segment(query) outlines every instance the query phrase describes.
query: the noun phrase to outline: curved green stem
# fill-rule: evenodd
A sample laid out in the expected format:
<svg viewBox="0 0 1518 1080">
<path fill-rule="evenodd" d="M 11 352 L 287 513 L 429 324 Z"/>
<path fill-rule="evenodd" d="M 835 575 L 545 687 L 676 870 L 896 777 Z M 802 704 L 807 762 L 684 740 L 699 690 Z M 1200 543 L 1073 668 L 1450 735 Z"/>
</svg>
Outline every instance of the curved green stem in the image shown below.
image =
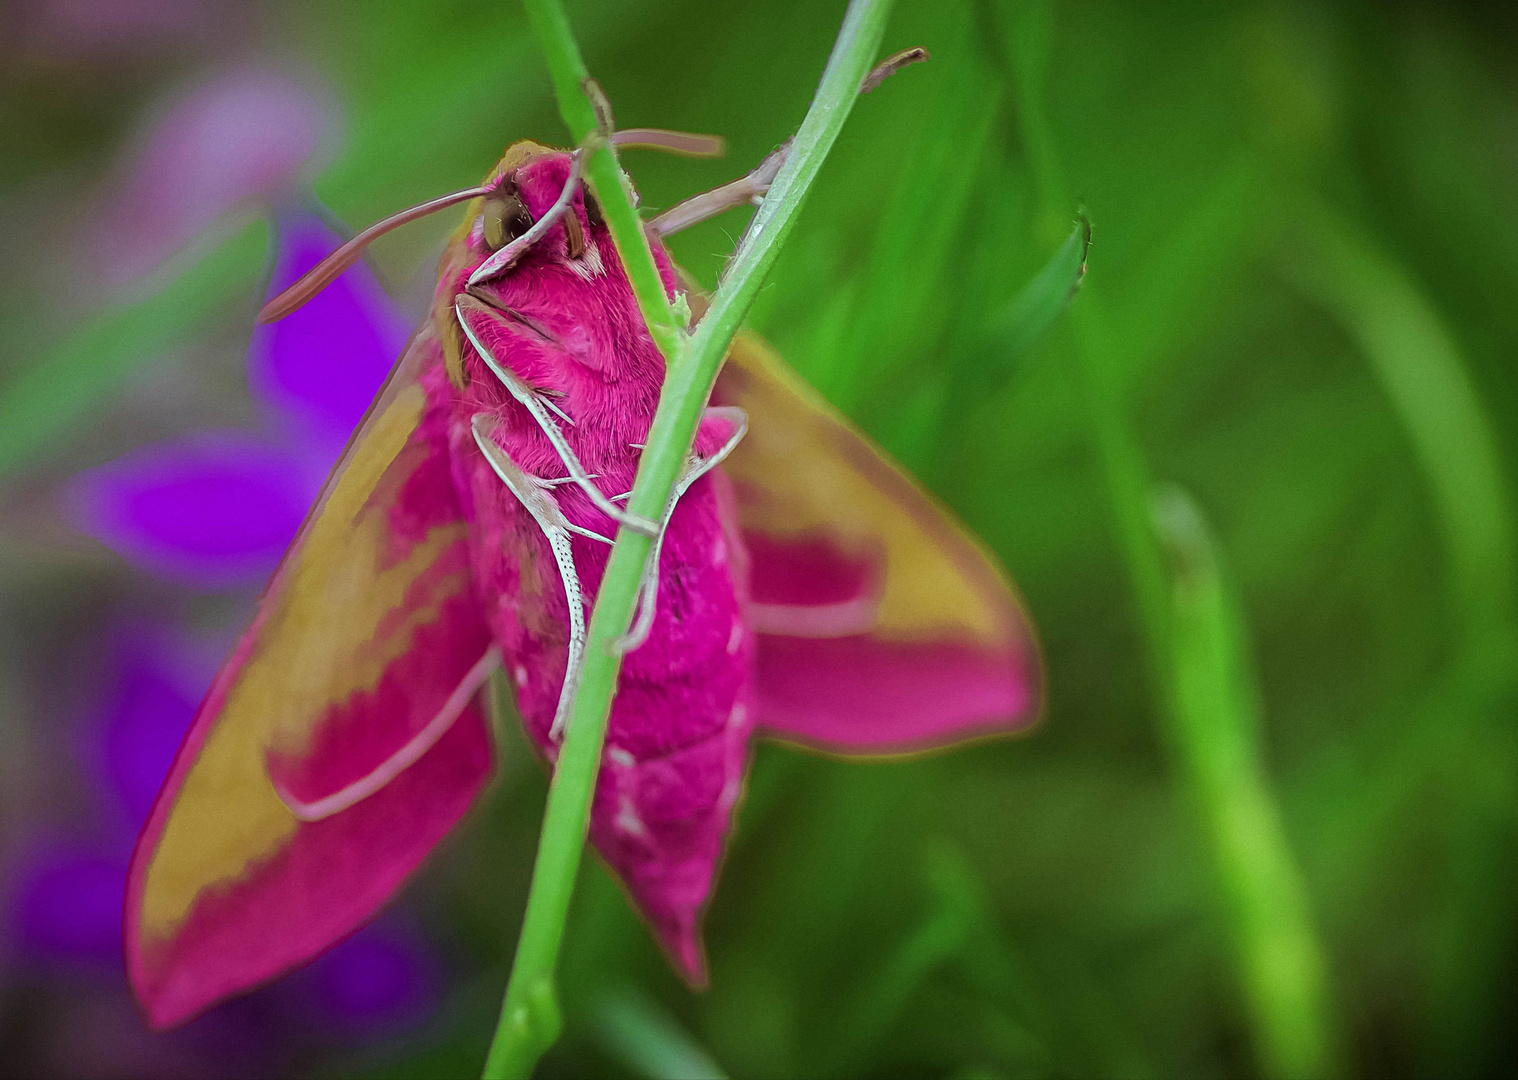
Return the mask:
<svg viewBox="0 0 1518 1080">
<path fill-rule="evenodd" d="M 670 308 L 611 147 L 603 145 L 592 152 L 586 166 L 653 337 L 670 364 L 629 503 L 630 513 L 658 521 L 690 445 L 726 350 L 795 221 L 803 199 L 845 121 L 881 40 L 891 0 L 852 0 L 819 87 L 785 163 L 770 189 L 695 334 L 687 338 Z M 583 673 L 552 781 L 521 934 L 501 1014 L 483 1073 L 486 1078 L 526 1077 L 560 1032 L 561 1020 L 554 993 L 554 974 L 583 845 L 620 658 L 609 646 L 628 628 L 651 538 L 622 529 L 613 550 L 592 614 Z M 598 127 L 595 108 L 587 94 L 588 76 L 559 0 L 525 0 L 529 17 L 549 63 L 562 114 L 578 140 Z"/>
<path fill-rule="evenodd" d="M 669 363 L 674 361 L 683 343 L 680 324 L 671 308 L 632 198 L 632 192 L 611 144 L 591 144 L 584 167 L 584 176 L 597 197 L 652 338 Z M 530 25 L 539 42 L 548 65 L 560 113 L 578 145 L 602 127 L 593 94 L 599 96 L 599 88 L 594 87 L 560 0 L 524 0 Z"/>
<path fill-rule="evenodd" d="M 1082 301 L 1071 310 L 1075 352 L 1085 390 L 1086 417 L 1116 541 L 1136 607 L 1148 673 L 1173 767 L 1190 782 L 1224 901 L 1221 913 L 1233 937 L 1262 1074 L 1281 1077 L 1334 1075 L 1339 1069 L 1333 1009 L 1306 889 L 1286 837 L 1281 814 L 1259 744 L 1259 719 L 1239 614 L 1216 573 L 1211 544 L 1194 512 L 1155 521 L 1151 470 L 1129 412 L 1125 376 L 1096 291 L 1085 286 Z M 1004 49 L 1017 91 L 1014 96 L 1027 155 L 1048 221 L 1064 229 L 1071 206 L 1043 103 L 1043 87 L 1053 30 L 1054 5 L 1000 2 Z M 1170 509 L 1191 504 L 1171 497 Z"/>
<path fill-rule="evenodd" d="M 1316 930 L 1306 886 L 1290 847 L 1269 774 L 1264 743 L 1264 720 L 1244 621 L 1219 550 L 1196 503 L 1178 486 L 1164 485 L 1153 497 L 1153 519 L 1171 565 L 1171 672 L 1175 708 L 1169 730 L 1172 753 L 1189 788 L 1208 845 L 1239 970 L 1241 986 L 1256 1032 L 1260 1072 L 1267 1077 L 1322 1077 L 1338 1073 L 1326 963 Z"/>
</svg>

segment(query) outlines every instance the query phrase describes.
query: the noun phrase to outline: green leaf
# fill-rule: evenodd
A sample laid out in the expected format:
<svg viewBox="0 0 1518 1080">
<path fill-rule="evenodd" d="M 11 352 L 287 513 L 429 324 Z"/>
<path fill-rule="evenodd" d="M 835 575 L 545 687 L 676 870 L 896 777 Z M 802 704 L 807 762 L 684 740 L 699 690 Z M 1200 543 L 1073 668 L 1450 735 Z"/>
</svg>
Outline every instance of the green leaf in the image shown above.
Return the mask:
<svg viewBox="0 0 1518 1080">
<path fill-rule="evenodd" d="M 981 378 L 999 381 L 1008 375 L 1014 363 L 1030 348 L 1067 308 L 1079 289 L 1086 272 L 1091 233 L 1089 220 L 1082 214 L 1071 234 L 1034 278 L 988 323 L 984 335 L 989 352 L 980 368 Z"/>
<path fill-rule="evenodd" d="M 262 219 L 246 226 L 205 253 L 189 271 L 180 274 L 159 291 L 137 301 L 113 307 L 91 319 L 34 362 L 0 392 L 0 478 L 33 460 L 70 423 L 81 419 L 127 381 L 141 365 L 226 317 L 226 304 L 254 298 L 264 270 L 268 225 Z"/>
</svg>

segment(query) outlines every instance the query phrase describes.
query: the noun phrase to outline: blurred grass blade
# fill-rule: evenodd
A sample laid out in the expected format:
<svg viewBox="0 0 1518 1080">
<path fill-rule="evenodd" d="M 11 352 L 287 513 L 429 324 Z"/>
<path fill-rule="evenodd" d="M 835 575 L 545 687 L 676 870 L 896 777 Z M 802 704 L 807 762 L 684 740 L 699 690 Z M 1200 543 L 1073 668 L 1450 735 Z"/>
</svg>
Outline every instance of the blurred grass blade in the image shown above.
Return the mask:
<svg viewBox="0 0 1518 1080">
<path fill-rule="evenodd" d="M 1409 436 L 1432 493 L 1448 550 L 1452 588 L 1473 642 L 1512 620 L 1515 587 L 1513 511 L 1502 473 L 1497 442 L 1456 341 L 1430 303 L 1406 274 L 1368 239 L 1323 207 L 1309 212 L 1303 236 L 1309 257 L 1298 260 L 1289 270 L 1343 324 L 1371 364 Z"/>
<path fill-rule="evenodd" d="M 1073 311 L 1074 344 L 1085 385 L 1087 418 L 1121 552 L 1144 632 L 1145 655 L 1158 708 L 1173 745 L 1172 752 L 1193 787 L 1223 891 L 1263 1073 L 1275 1078 L 1322 1077 L 1334 1071 L 1326 1020 L 1323 966 L 1299 874 L 1288 850 L 1259 749 L 1254 694 L 1242 646 L 1242 625 L 1226 595 L 1199 514 L 1178 491 L 1153 504 L 1148 463 L 1128 411 L 1125 369 L 1096 295 Z M 1046 220 L 1069 204 L 1043 107 L 1041 79 L 1052 39 L 1052 8 L 1033 4 L 1035 32 L 1019 38 L 1020 6 L 1001 4 L 1002 47 L 1018 87 L 1015 98 L 1026 150 L 1042 195 Z"/>
<path fill-rule="evenodd" d="M 254 301 L 264 269 L 268 237 L 268 224 L 261 220 L 247 225 L 209 250 L 189 269 L 155 293 L 133 303 L 123 304 L 96 316 L 30 365 L 9 385 L 0 390 L 0 478 L 36 457 L 72 422 L 82 418 L 124 384 L 139 366 L 218 321 L 230 321 L 225 305 L 241 300 Z"/>
<path fill-rule="evenodd" d="M 986 382 L 998 382 L 1006 378 L 1015 363 L 1049 328 L 1070 304 L 1084 279 L 1091 236 L 1090 222 L 1082 214 L 1071 234 L 1034 278 L 988 323 L 984 333 L 987 350 L 976 370 L 977 377 Z"/>
<path fill-rule="evenodd" d="M 866 263 L 854 296 L 846 337 L 809 372 L 818 388 L 846 411 L 866 413 L 866 420 L 889 422 L 897 415 L 907 365 L 934 337 L 950 308 L 943 291 L 952 288 L 953 274 L 945 272 L 959 256 L 957 243 L 973 213 L 980 161 L 994 129 L 1003 92 L 998 80 L 968 49 L 977 27 L 968 6 L 946 6 L 943 18 L 958 24 L 952 34 L 965 43 L 960 61 L 935 67 L 933 62 L 897 78 L 940 81 L 928 125 L 903 153 L 898 179 L 880 213 Z"/>
<path fill-rule="evenodd" d="M 841 1015 L 831 1031 L 827 1062 L 817 1070 L 821 1075 L 848 1075 L 857 1071 L 870 1048 L 878 1043 L 902 1017 L 915 991 L 933 972 L 963 951 L 972 922 L 979 912 L 972 883 L 966 880 L 970 872 L 956 855 L 932 846 L 926 853 L 925 868 L 930 894 L 929 913 L 916 930 L 905 937 L 867 981 L 850 1008 Z"/>
<path fill-rule="evenodd" d="M 1514 566 L 1513 507 L 1503 474 L 1498 442 L 1456 339 L 1414 281 L 1368 237 L 1325 207 L 1308 208 L 1307 257 L 1292 263 L 1288 272 L 1342 324 L 1371 365 L 1406 432 L 1430 490 L 1445 546 L 1450 590 L 1466 634 L 1443 682 L 1393 750 L 1402 767 L 1385 767 L 1384 774 L 1405 785 L 1409 776 L 1425 778 L 1432 768 L 1456 779 L 1447 799 L 1453 854 L 1430 948 L 1427 1026 L 1440 1068 L 1462 1072 L 1479 1068 L 1471 1057 L 1502 969 L 1490 941 L 1510 915 L 1501 880 L 1512 831 L 1511 786 L 1477 779 L 1489 773 L 1509 779 L 1518 760 L 1505 707 L 1517 678 L 1514 607 L 1518 576 Z"/>
<path fill-rule="evenodd" d="M 636 1074 L 655 1080 L 725 1080 L 726 1074 L 705 1050 L 662 1008 L 646 994 L 632 987 L 625 987 L 606 995 L 594 1012 L 593 1031 L 597 1039 L 609 1053 Z"/>
<path fill-rule="evenodd" d="M 1157 702 L 1176 759 L 1193 788 L 1217 872 L 1235 945 L 1262 1073 L 1275 1078 L 1322 1077 L 1333 1072 L 1322 959 L 1309 916 L 1304 887 L 1287 845 L 1259 746 L 1257 705 L 1243 645 L 1243 626 L 1227 595 L 1200 516 L 1182 493 L 1173 491 L 1154 501 L 1148 464 L 1129 413 L 1124 368 L 1097 297 L 1088 297 L 1073 314 L 1074 343 L 1085 383 L 1087 417 L 1119 545 L 1144 632 L 1145 656 Z M 1015 98 L 1026 150 L 1040 189 L 1045 217 L 1059 212 L 1067 196 L 1043 105 L 1041 78 L 1052 42 L 1052 7 L 1032 4 L 1037 17 L 1020 18 L 1019 5 L 1001 4 L 1002 47 L 1019 88 Z M 1038 31 L 1020 37 L 1016 30 L 1029 18 Z"/>
<path fill-rule="evenodd" d="M 1258 700 L 1245 643 L 1243 621 L 1227 589 L 1216 551 L 1197 506 L 1181 489 L 1166 485 L 1153 501 L 1154 521 L 1172 569 L 1172 657 L 1176 707 L 1170 736 L 1192 791 L 1211 852 L 1242 977 L 1262 1074 L 1283 1079 L 1330 1076 L 1334 1071 L 1324 960 L 1312 921 L 1305 887 L 1287 841 L 1265 764 Z"/>
<path fill-rule="evenodd" d="M 1097 458 L 1117 548 L 1124 563 L 1143 633 L 1146 664 L 1161 712 L 1171 708 L 1167 657 L 1169 652 L 1165 571 L 1149 513 L 1150 469 L 1130 417 L 1125 392 L 1125 375 L 1098 294 L 1088 297 L 1072 314 L 1073 343 L 1084 387 L 1086 423 Z M 1003 0 L 992 7 L 999 53 L 1015 90 L 1013 104 L 1023 148 L 1040 194 L 1039 217 L 1048 222 L 1071 206 L 1043 102 L 1043 84 L 1054 40 L 1054 5 L 1047 0 L 1024 4 Z"/>
</svg>

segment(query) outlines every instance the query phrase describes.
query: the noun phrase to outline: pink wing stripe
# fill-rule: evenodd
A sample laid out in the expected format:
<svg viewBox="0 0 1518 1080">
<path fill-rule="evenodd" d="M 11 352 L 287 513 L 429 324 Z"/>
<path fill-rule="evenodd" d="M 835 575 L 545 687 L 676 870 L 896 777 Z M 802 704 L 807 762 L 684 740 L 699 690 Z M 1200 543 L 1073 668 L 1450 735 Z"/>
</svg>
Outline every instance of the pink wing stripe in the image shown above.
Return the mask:
<svg viewBox="0 0 1518 1080">
<path fill-rule="evenodd" d="M 492 648 L 474 665 L 431 721 L 408 742 L 371 772 L 329 796 L 312 802 L 303 802 L 283 788 L 279 778 L 271 767 L 270 777 L 277 794 L 296 817 L 306 822 L 319 821 L 345 810 L 376 793 L 419 760 L 458 720 L 500 661 L 498 652 Z"/>
<path fill-rule="evenodd" d="M 490 732 L 479 705 L 467 696 L 462 714 L 370 796 L 316 822 L 293 821 L 288 836 L 233 877 L 202 881 L 188 910 L 169 934 L 143 923 L 143 900 L 172 814 L 190 776 L 218 724 L 257 722 L 257 717 L 224 715 L 241 675 L 278 628 L 270 621 L 286 579 L 278 571 L 256 617 L 204 700 L 139 838 L 129 873 L 126 915 L 127 964 L 132 986 L 155 1028 L 180 1024 L 225 997 L 277 976 L 322 951 L 369 919 L 467 810 L 493 770 Z M 373 687 L 331 702 L 313 722 L 312 742 L 303 755 L 284 755 L 267 774 L 304 802 L 337 794 L 407 749 L 457 694 L 461 680 L 492 643 L 470 575 L 468 543 L 461 531 L 414 580 L 362 649 L 404 639 L 406 650 L 389 661 Z M 448 469 L 445 386 L 440 371 L 427 387 L 429 405 L 373 497 L 386 514 L 387 559 L 403 560 L 423 538 L 462 521 Z M 264 755 L 250 756 L 245 768 L 266 772 Z M 166 872 L 196 874 L 198 867 L 172 864 Z"/>
<path fill-rule="evenodd" d="M 865 635 L 819 639 L 761 634 L 757 638 L 756 684 L 760 733 L 827 751 L 848 754 L 883 754 L 921 751 L 965 739 L 1006 733 L 1031 723 L 1036 683 L 1036 661 L 1034 656 L 951 643 L 901 643 L 880 641 Z"/>
<path fill-rule="evenodd" d="M 824 537 L 803 537 L 782 540 L 761 532 L 747 531 L 744 535 L 744 544 L 750 559 L 750 596 L 754 602 L 772 606 L 829 606 L 878 597 L 881 573 L 879 553 L 850 556 Z"/>
<path fill-rule="evenodd" d="M 808 638 L 837 637 L 868 632 L 876 623 L 882 573 L 881 559 L 874 553 L 850 557 L 825 537 L 801 537 L 783 540 L 755 530 L 744 534 L 744 545 L 750 559 L 750 601 L 745 610 L 749 625 L 758 634 L 777 634 Z"/>
<path fill-rule="evenodd" d="M 298 755 L 266 751 L 265 764 L 270 778 L 286 805 L 323 803 L 378 773 L 426 733 L 454 695 L 489 642 L 472 589 L 445 602 L 439 620 L 417 627 L 409 650 L 390 663 L 372 691 L 356 693 L 327 707 L 313 723 L 311 745 Z M 440 563 L 467 561 L 467 549 L 461 541 Z"/>
<path fill-rule="evenodd" d="M 290 843 L 243 880 L 225 890 L 202 896 L 181 930 L 170 941 L 129 948 L 128 963 L 132 981 L 155 1029 L 178 1025 L 224 997 L 276 977 L 354 931 L 403 882 L 466 811 L 492 769 L 489 731 L 478 705 L 472 705 L 427 754 L 372 797 L 322 822 L 300 825 Z M 128 895 L 140 895 L 146 859 L 135 858 Z M 127 941 L 141 943 L 135 907 L 128 907 Z M 146 836 L 157 836 L 162 820 L 150 823 Z M 154 817 L 167 817 L 160 805 Z"/>
</svg>

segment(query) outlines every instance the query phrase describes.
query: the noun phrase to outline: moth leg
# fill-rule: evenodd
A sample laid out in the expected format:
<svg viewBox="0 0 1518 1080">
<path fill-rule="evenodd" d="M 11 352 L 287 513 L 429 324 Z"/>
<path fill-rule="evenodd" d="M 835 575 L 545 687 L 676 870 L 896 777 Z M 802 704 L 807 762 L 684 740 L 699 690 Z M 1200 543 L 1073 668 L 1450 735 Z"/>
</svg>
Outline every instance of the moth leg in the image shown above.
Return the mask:
<svg viewBox="0 0 1518 1080">
<path fill-rule="evenodd" d="M 659 577 L 659 566 L 663 540 L 677 503 L 694 482 L 719 464 L 734 450 L 746 433 L 748 421 L 745 409 L 733 406 L 707 407 L 704 418 L 725 420 L 732 425 L 733 434 L 710 455 L 704 457 L 693 450 L 687 460 L 686 467 L 672 489 L 661 520 L 658 533 L 643 567 L 635 619 L 629 630 L 611 645 L 613 652 L 624 655 L 636 649 L 647 641 L 655 617 Z"/>
<path fill-rule="evenodd" d="M 571 532 L 579 532 L 610 543 L 607 539 L 570 523 L 543 482 L 522 470 L 491 437 L 487 426 L 496 418 L 490 413 L 478 413 L 471 418 L 471 431 L 475 442 L 496 474 L 529 512 L 542 530 L 549 543 L 566 595 L 570 625 L 566 671 L 560 697 L 550 731 L 550 738 L 556 740 L 561 737 L 581 674 L 587 634 L 583 593 L 573 559 L 570 538 Z"/>
<path fill-rule="evenodd" d="M 580 526 L 566 519 L 565 526 L 568 530 L 581 536 L 601 542 L 609 546 L 614 544 L 614 540 L 591 529 Z M 546 478 L 541 478 L 534 476 L 529 476 L 529 480 L 537 487 L 547 490 L 553 490 L 565 484 L 574 482 L 574 477 Z M 591 479 L 597 478 L 598 474 L 589 474 Z"/>
<path fill-rule="evenodd" d="M 666 237 L 738 206 L 756 205 L 768 191 L 786 158 L 790 145 L 788 140 L 765 158 L 759 166 L 746 175 L 719 187 L 697 195 L 678 204 L 652 219 L 647 226 L 657 237 Z"/>
<path fill-rule="evenodd" d="M 367 775 L 326 797 L 311 801 L 301 800 L 288 791 L 270 774 L 271 783 L 278 797 L 298 820 L 314 823 L 337 814 L 376 793 L 418 760 L 452 727 L 474 696 L 500 663 L 499 653 L 492 646 L 466 674 L 432 720 L 399 749 Z"/>
<path fill-rule="evenodd" d="M 547 399 L 497 360 L 471 327 L 466 311 L 492 320 L 496 318 L 492 309 L 468 294 L 460 294 L 455 301 L 456 316 L 465 335 L 487 365 L 517 401 L 523 405 L 549 440 L 575 484 L 589 496 L 598 509 L 623 526 L 651 537 L 656 535 L 658 527 L 655 523 L 618 507 L 601 492 L 583 467 L 550 413 Z"/>
</svg>

